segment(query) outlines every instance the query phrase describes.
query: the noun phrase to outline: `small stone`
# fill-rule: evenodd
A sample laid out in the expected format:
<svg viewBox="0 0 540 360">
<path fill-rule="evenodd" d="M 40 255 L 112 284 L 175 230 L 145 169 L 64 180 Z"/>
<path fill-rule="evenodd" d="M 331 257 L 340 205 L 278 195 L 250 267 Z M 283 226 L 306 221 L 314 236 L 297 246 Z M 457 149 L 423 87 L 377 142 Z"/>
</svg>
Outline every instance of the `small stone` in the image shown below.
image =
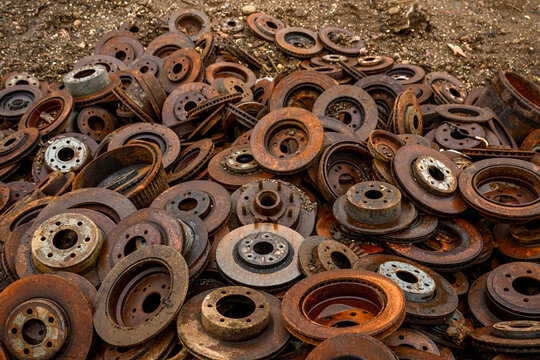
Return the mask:
<svg viewBox="0 0 540 360">
<path fill-rule="evenodd" d="M 252 14 L 256 12 L 256 9 L 254 5 L 244 5 L 241 10 L 244 15 L 248 15 Z"/>
<path fill-rule="evenodd" d="M 81 25 L 81 21 L 77 19 L 77 20 L 74 21 L 73 26 L 75 27 L 79 27 Z"/>
<path fill-rule="evenodd" d="M 400 8 L 398 7 L 392 7 L 388 10 L 388 14 L 391 15 L 395 15 L 399 13 L 400 12 Z"/>
<path fill-rule="evenodd" d="M 276 66 L 279 71 L 283 70 L 284 68 L 285 67 L 281 64 L 279 64 Z"/>
</svg>

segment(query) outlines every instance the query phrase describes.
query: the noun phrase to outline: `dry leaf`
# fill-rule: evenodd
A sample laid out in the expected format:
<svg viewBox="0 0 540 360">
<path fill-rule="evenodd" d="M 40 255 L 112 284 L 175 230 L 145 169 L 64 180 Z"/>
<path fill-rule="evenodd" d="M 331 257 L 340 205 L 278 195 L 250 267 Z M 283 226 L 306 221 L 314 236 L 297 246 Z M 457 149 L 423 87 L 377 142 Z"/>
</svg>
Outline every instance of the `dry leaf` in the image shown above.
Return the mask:
<svg viewBox="0 0 540 360">
<path fill-rule="evenodd" d="M 448 43 L 449 48 L 453 51 L 453 55 L 460 55 L 464 57 L 468 57 L 467 56 L 463 51 L 460 46 L 456 45 L 455 45 Z"/>
</svg>

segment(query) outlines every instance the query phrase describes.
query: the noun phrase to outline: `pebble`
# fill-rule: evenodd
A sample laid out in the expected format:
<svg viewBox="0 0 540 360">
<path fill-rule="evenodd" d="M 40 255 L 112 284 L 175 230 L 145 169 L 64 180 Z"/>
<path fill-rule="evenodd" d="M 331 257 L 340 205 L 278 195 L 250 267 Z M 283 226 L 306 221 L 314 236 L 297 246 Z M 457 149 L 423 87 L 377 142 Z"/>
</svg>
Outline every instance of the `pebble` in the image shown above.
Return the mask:
<svg viewBox="0 0 540 360">
<path fill-rule="evenodd" d="M 388 14 L 391 15 L 395 15 L 399 13 L 400 12 L 400 8 L 398 7 L 392 7 L 388 10 Z"/>
<path fill-rule="evenodd" d="M 244 5 L 241 10 L 244 15 L 249 15 L 256 12 L 256 9 L 254 5 Z"/>
<path fill-rule="evenodd" d="M 73 26 L 76 27 L 80 26 L 81 25 L 81 21 L 77 19 L 77 20 L 74 21 Z"/>
</svg>

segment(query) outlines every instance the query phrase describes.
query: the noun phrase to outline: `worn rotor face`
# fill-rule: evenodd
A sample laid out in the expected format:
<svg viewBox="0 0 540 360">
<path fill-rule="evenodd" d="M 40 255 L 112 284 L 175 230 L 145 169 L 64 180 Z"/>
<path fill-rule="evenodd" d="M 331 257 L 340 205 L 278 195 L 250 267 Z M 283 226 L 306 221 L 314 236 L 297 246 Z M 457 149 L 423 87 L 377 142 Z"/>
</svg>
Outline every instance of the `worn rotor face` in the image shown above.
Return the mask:
<svg viewBox="0 0 540 360">
<path fill-rule="evenodd" d="M 260 179 L 269 179 L 274 177 L 273 174 L 263 171 L 255 160 L 248 145 L 227 148 L 220 152 L 213 157 L 208 165 L 208 172 L 211 179 L 219 183 L 229 189 L 235 189 L 247 183 Z"/>
<path fill-rule="evenodd" d="M 235 283 L 269 291 L 279 291 L 287 288 L 298 279 L 301 275 L 298 265 L 298 250 L 304 238 L 299 233 L 285 226 L 267 223 L 258 223 L 243 226 L 232 231 L 223 237 L 219 243 L 216 252 L 216 261 L 219 268 L 225 277 Z"/>
<path fill-rule="evenodd" d="M 175 184 L 189 179 L 195 176 L 209 161 L 214 151 L 214 143 L 209 139 L 203 139 L 194 143 L 182 151 L 178 157 L 177 161 L 171 166 L 167 176 L 169 184 Z"/>
<path fill-rule="evenodd" d="M 419 83 L 424 79 L 425 75 L 425 70 L 419 66 L 410 64 L 394 64 L 391 69 L 387 71 L 385 75 L 389 76 L 393 78 L 402 84 L 407 85 Z"/>
<path fill-rule="evenodd" d="M 396 99 L 392 115 L 392 122 L 391 126 L 393 127 L 394 131 L 400 134 L 406 134 L 423 135 L 423 128 L 422 115 L 420 110 L 420 106 L 413 91 L 409 90 L 405 90 L 404 92 L 400 93 Z"/>
<path fill-rule="evenodd" d="M 187 135 L 194 130 L 195 126 L 191 121 L 188 121 L 188 112 L 196 108 L 201 103 L 208 99 L 213 98 L 219 95 L 216 89 L 207 84 L 195 82 L 180 86 L 170 93 L 163 105 L 162 112 L 162 120 L 164 125 L 172 129 L 178 136 L 182 137 Z"/>
<path fill-rule="evenodd" d="M 429 213 L 447 216 L 456 215 L 461 213 L 467 209 L 466 205 L 457 192 L 457 177 L 460 171 L 456 165 L 449 159 L 435 150 L 424 146 L 416 145 L 407 145 L 399 148 L 393 159 L 392 166 L 392 172 L 400 187 L 417 206 Z"/>
<path fill-rule="evenodd" d="M 85 134 L 97 141 L 101 141 L 110 133 L 116 128 L 116 118 L 110 111 L 98 106 L 91 106 L 80 110 L 77 116 L 77 127 L 81 133 Z"/>
<path fill-rule="evenodd" d="M 349 56 L 357 56 L 360 52 L 361 49 L 365 47 L 364 42 L 354 33 L 342 28 L 334 27 L 325 27 L 320 30 L 319 31 L 318 35 L 321 42 L 324 47 L 333 52 L 339 54 L 343 54 Z"/>
<path fill-rule="evenodd" d="M 174 132 L 165 126 L 160 124 L 150 123 L 138 123 L 124 126 L 116 132 L 111 139 L 108 147 L 108 151 L 115 149 L 126 144 L 132 140 L 140 140 L 152 143 L 158 146 L 162 154 L 162 161 L 165 169 L 169 168 L 177 158 L 180 153 L 180 141 Z"/>
<path fill-rule="evenodd" d="M 165 58 L 164 62 L 159 74 L 159 80 L 164 90 L 169 93 L 181 85 L 201 80 L 203 74 L 202 71 L 202 63 L 198 52 L 193 49 L 181 49 L 172 53 Z"/>
<path fill-rule="evenodd" d="M 323 143 L 323 128 L 318 118 L 309 111 L 297 108 L 283 108 L 272 111 L 260 120 L 254 128 L 250 140 L 253 156 L 263 169 L 280 174 L 289 174 L 298 172 L 304 169 L 315 159 L 322 149 Z"/>
<path fill-rule="evenodd" d="M 18 86 L 9 87 L 1 91 L 0 92 L 0 120 L 15 121 L 20 120 L 20 118 L 34 102 L 42 98 L 43 95 L 40 89 L 29 85 L 16 85 Z"/>
<path fill-rule="evenodd" d="M 464 200 L 473 208 L 485 216 L 505 222 L 524 222 L 538 218 L 540 214 L 540 167 L 530 162 L 515 159 L 503 158 L 494 158 L 475 162 L 463 171 L 459 179 L 459 189 Z"/>
<path fill-rule="evenodd" d="M 94 54 L 99 55 L 107 55 L 118 59 L 126 64 L 129 64 L 144 53 L 144 48 L 142 45 L 131 33 L 127 32 L 127 33 L 120 34 L 113 36 L 109 36 L 106 34 L 99 40 L 95 47 Z M 105 41 L 101 40 L 106 37 Z"/>
<path fill-rule="evenodd" d="M 158 334 L 174 320 L 186 296 L 189 279 L 188 268 L 182 256 L 174 249 L 168 246 L 158 245 L 152 245 L 134 252 L 123 259 L 110 271 L 99 289 L 95 303 L 94 321 L 97 334 L 108 343 L 117 346 L 131 346 L 143 343 Z"/>
<path fill-rule="evenodd" d="M 144 55 L 149 56 L 155 56 L 161 59 L 165 59 L 169 55 L 178 50 L 186 48 L 193 49 L 195 46 L 192 40 L 186 35 L 182 33 L 174 32 L 168 32 L 157 37 L 148 44 L 145 51 Z"/>
<path fill-rule="evenodd" d="M 212 84 L 215 80 L 223 78 L 227 78 L 232 77 L 240 80 L 245 83 L 248 88 L 250 89 L 255 85 L 256 77 L 254 73 L 248 68 L 240 64 L 232 62 L 218 62 L 208 66 L 205 71 L 206 81 Z"/>
<path fill-rule="evenodd" d="M 496 304 L 497 314 L 504 319 L 513 319 L 536 320 L 540 319 L 540 281 L 540 265 L 526 262 L 512 262 L 500 266 L 487 275 L 486 284 L 486 293 L 491 302 Z"/>
<path fill-rule="evenodd" d="M 367 144 L 368 149 L 371 155 L 377 160 L 382 162 L 389 163 L 394 157 L 398 149 L 402 147 L 406 144 L 403 140 L 394 134 L 388 131 L 384 130 L 375 130 L 370 133 Z"/>
<path fill-rule="evenodd" d="M 506 321 L 494 324 L 491 326 L 475 329 L 471 334 L 472 344 L 484 350 L 515 354 L 536 354 L 540 349 L 540 322 L 536 321 Z"/>
<path fill-rule="evenodd" d="M 300 247 L 298 255 L 301 271 L 307 276 L 311 276 L 324 271 L 328 271 L 336 269 L 350 269 L 359 258 L 351 249 L 339 242 L 323 236 L 310 236 L 303 241 Z"/>
<path fill-rule="evenodd" d="M 309 58 L 318 54 L 323 48 L 317 34 L 309 30 L 295 27 L 287 27 L 278 31 L 275 36 L 275 42 L 281 50 L 290 55 L 300 58 Z"/>
<path fill-rule="evenodd" d="M 421 351 L 430 353 L 439 356 L 441 355 L 436 343 L 427 336 L 421 332 L 416 330 L 406 328 L 402 328 L 397 330 L 393 333 L 384 339 L 384 343 L 388 346 L 393 347 L 397 347 L 399 346 L 412 348 Z"/>
<path fill-rule="evenodd" d="M 104 280 L 106 276 L 117 263 L 127 256 L 136 251 L 150 245 L 167 245 L 182 253 L 185 249 L 186 235 L 181 223 L 172 215 L 164 210 L 147 208 L 135 212 L 125 218 L 117 224 L 113 231 L 108 234 L 108 240 L 103 249 L 99 258 L 99 275 L 101 280 Z"/>
<path fill-rule="evenodd" d="M 284 107 L 297 107 L 312 111 L 315 102 L 321 94 L 330 88 L 339 85 L 336 81 L 327 75 L 313 71 L 305 70 L 300 70 L 292 73 L 283 78 L 275 87 L 270 98 L 269 103 L 270 110 L 275 110 Z"/>
<path fill-rule="evenodd" d="M 401 197 L 401 193 L 396 187 L 388 183 L 372 181 L 366 181 L 354 185 L 348 189 L 347 193 L 341 196 L 334 202 L 333 209 L 334 215 L 339 223 L 352 232 L 368 234 L 385 234 L 394 232 L 403 229 L 413 221 L 416 216 L 417 212 L 414 206 L 409 202 Z"/>
<path fill-rule="evenodd" d="M 358 58 L 358 62 L 356 66 L 357 69 L 368 75 L 380 73 L 383 73 L 387 70 L 391 68 L 394 63 L 393 59 L 389 57 L 381 56 L 366 56 Z"/>
<path fill-rule="evenodd" d="M 290 335 L 283 324 L 279 300 L 271 295 L 245 287 L 235 286 L 228 286 L 198 294 L 186 303 L 179 315 L 177 326 L 179 336 L 182 343 L 188 348 L 191 353 L 201 357 L 212 359 L 237 358 L 244 357 L 249 353 L 249 359 L 265 359 L 273 357 L 286 345 Z"/>
<path fill-rule="evenodd" d="M 117 224 L 123 218 L 136 211 L 135 207 L 129 199 L 118 193 L 110 190 L 97 188 L 91 188 L 89 189 L 83 189 L 75 190 L 58 197 L 53 200 L 39 212 L 36 220 L 43 219 L 47 219 L 52 214 L 62 210 L 80 208 L 84 208 L 97 211 L 105 215 Z"/>
<path fill-rule="evenodd" d="M 53 275 L 33 275 L 17 281 L 6 288 L 0 295 L 2 306 L 0 313 L 0 336 L 9 353 L 17 359 L 55 359 L 64 360 L 76 358 L 86 358 L 91 350 L 93 333 L 92 314 L 92 308 L 83 292 L 73 283 L 59 276 Z"/>
<path fill-rule="evenodd" d="M 198 40 L 207 33 L 211 31 L 210 21 L 206 14 L 200 11 L 193 9 L 183 9 L 173 14 L 172 14 L 169 20 L 169 31 L 182 33 L 188 36 L 194 42 Z"/>
<path fill-rule="evenodd" d="M 427 102 L 431 97 L 433 93 L 430 86 L 426 84 L 411 84 L 407 85 L 404 85 L 405 89 L 413 91 L 416 97 L 419 104 L 423 104 Z"/>
<path fill-rule="evenodd" d="M 231 198 L 233 202 L 233 210 L 241 225 L 246 225 L 261 222 L 276 223 L 290 228 L 298 232 L 303 236 L 308 236 L 312 233 L 315 222 L 316 212 L 316 204 L 311 202 L 307 195 L 301 190 L 292 184 L 284 182 L 280 180 L 258 180 L 245 185 L 240 188 L 233 194 Z"/>
<path fill-rule="evenodd" d="M 373 99 L 377 105 L 378 111 L 379 121 L 382 121 L 381 125 L 384 130 L 388 127 L 388 121 L 392 112 L 397 96 L 406 89 L 398 82 L 389 76 L 383 75 L 374 75 L 363 78 L 354 85 L 366 91 Z"/>
<path fill-rule="evenodd" d="M 516 261 L 535 261 L 540 259 L 540 220 L 533 220 L 523 224 L 508 225 L 510 224 L 497 224 L 493 230 L 493 234 L 498 245 L 496 250 L 506 257 Z"/>
<path fill-rule="evenodd" d="M 431 89 L 432 87 L 435 102 L 439 104 L 464 104 L 467 95 L 460 87 L 445 81 L 439 81 L 431 84 Z"/>
<path fill-rule="evenodd" d="M 347 192 L 350 187 L 359 182 L 367 181 L 372 178 L 372 160 L 365 148 L 357 142 L 347 141 L 340 141 L 326 148 L 321 156 L 319 163 L 317 179 L 319 188 L 324 197 L 329 201 L 333 201 Z"/>
<path fill-rule="evenodd" d="M 345 333 L 368 335 L 377 338 L 383 338 L 399 327 L 405 316 L 405 301 L 403 293 L 399 287 L 390 280 L 378 274 L 372 272 L 360 270 L 335 270 L 317 274 L 301 281 L 294 285 L 285 295 L 282 302 L 282 311 L 286 327 L 293 335 L 306 342 L 313 344 L 317 344 L 326 339 Z"/>
<path fill-rule="evenodd" d="M 313 113 L 318 116 L 328 116 L 336 119 L 342 122 L 354 130 L 361 141 L 366 140 L 372 130 L 374 130 L 377 124 L 377 108 L 375 103 L 369 94 L 363 90 L 355 86 L 349 85 L 339 85 L 331 88 L 327 90 L 318 97 L 313 106 Z"/>
<path fill-rule="evenodd" d="M 231 202 L 229 193 L 221 185 L 208 181 L 198 180 L 181 183 L 160 194 L 151 205 L 152 207 L 165 209 L 174 215 L 179 211 L 186 211 L 201 218 L 205 224 L 209 234 L 213 234 L 219 230 L 227 221 L 231 212 Z"/>
<path fill-rule="evenodd" d="M 149 72 L 157 78 L 163 65 L 163 60 L 155 56 L 145 55 L 138 57 L 129 64 L 129 69 L 137 70 L 143 73 Z"/>
<path fill-rule="evenodd" d="M 6 166 L 14 163 L 32 154 L 38 145 L 40 133 L 36 128 L 29 128 L 17 131 L 1 139 L 0 140 L 0 165 Z"/>
<path fill-rule="evenodd" d="M 399 255 L 438 270 L 447 271 L 462 269 L 472 265 L 482 250 L 482 236 L 472 224 L 460 218 L 454 218 L 446 220 L 439 220 L 437 229 L 433 237 L 425 241 L 421 246 L 414 244 L 410 245 L 402 244 L 387 244 L 390 250 Z"/>
<path fill-rule="evenodd" d="M 434 141 L 435 141 L 444 148 L 451 149 L 459 151 L 464 149 L 473 148 L 483 143 L 482 141 L 476 138 L 486 138 L 486 133 L 483 127 L 476 123 L 451 123 L 445 122 L 436 129 L 434 135 Z"/>
<path fill-rule="evenodd" d="M 270 41 L 274 41 L 275 35 L 281 29 L 285 28 L 285 24 L 280 20 L 276 18 L 266 14 L 258 13 L 254 13 L 249 15 L 247 19 L 247 23 L 251 31 L 252 31 L 258 36 L 266 40 Z"/>
<path fill-rule="evenodd" d="M 473 106 L 467 105 L 463 105 L 447 104 L 445 105 L 440 105 L 436 107 L 437 114 L 448 121 L 466 123 L 472 122 L 475 123 L 483 123 L 487 122 L 493 118 L 493 114 L 489 111 L 484 108 Z"/>
<path fill-rule="evenodd" d="M 397 243 L 407 243 L 420 242 L 431 238 L 434 234 L 437 228 L 438 222 L 438 218 L 434 216 L 428 215 L 419 211 L 417 216 L 414 221 L 402 230 L 389 234 L 381 235 L 381 238 L 388 242 Z"/>
<path fill-rule="evenodd" d="M 64 91 L 53 93 L 33 103 L 24 114 L 19 123 L 18 127 L 20 130 L 28 128 L 37 128 L 42 136 L 50 136 L 55 135 L 61 132 L 65 129 L 72 113 L 74 105 L 73 99 L 69 93 Z"/>
<path fill-rule="evenodd" d="M 403 291 L 405 295 L 407 312 L 407 320 L 416 324 L 439 324 L 447 320 L 452 316 L 456 309 L 458 304 L 458 298 L 456 293 L 450 283 L 434 271 L 415 262 L 401 257 L 381 254 L 376 254 L 362 257 L 354 264 L 353 268 L 367 270 L 376 272 L 395 282 Z"/>
<path fill-rule="evenodd" d="M 392 351 L 380 341 L 368 336 L 357 334 L 342 334 L 328 339 L 319 344 L 305 359 L 307 360 L 330 359 L 364 359 L 369 353 L 369 358 L 375 360 L 392 360 L 396 358 Z"/>
</svg>

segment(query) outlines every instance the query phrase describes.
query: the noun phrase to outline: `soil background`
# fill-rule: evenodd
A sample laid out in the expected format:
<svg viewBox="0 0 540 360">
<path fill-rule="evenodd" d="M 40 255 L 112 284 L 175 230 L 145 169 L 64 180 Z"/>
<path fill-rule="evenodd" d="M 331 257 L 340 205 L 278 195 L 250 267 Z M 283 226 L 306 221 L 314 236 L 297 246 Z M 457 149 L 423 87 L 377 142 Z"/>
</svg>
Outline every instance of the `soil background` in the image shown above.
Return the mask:
<svg viewBox="0 0 540 360">
<path fill-rule="evenodd" d="M 218 22 L 225 17 L 245 18 L 241 10 L 244 5 L 254 5 L 257 11 L 276 16 L 290 26 L 297 26 L 315 30 L 326 25 L 343 27 L 355 32 L 365 41 L 368 55 L 384 55 L 392 57 L 398 62 L 417 64 L 429 71 L 446 71 L 461 79 L 468 89 L 487 85 L 496 72 L 503 69 L 513 69 L 540 84 L 540 0 L 333 0 L 298 0 L 294 1 L 272 0 L 223 1 L 219 0 L 139 0 L 135 1 L 57 0 L 0 0 L 0 75 L 13 71 L 25 71 L 52 82 L 61 79 L 61 74 L 69 71 L 76 60 L 92 54 L 95 43 L 101 35 L 126 23 L 139 25 L 142 44 L 146 45 L 154 38 L 167 30 L 163 27 L 168 15 L 181 8 L 196 8 L 203 11 Z M 254 37 L 246 27 L 243 33 L 235 35 L 234 40 L 249 48 L 257 55 L 269 52 L 283 72 L 297 68 L 299 60 L 280 53 L 274 45 Z M 467 57 L 454 53 L 447 44 L 458 45 Z"/>
</svg>

